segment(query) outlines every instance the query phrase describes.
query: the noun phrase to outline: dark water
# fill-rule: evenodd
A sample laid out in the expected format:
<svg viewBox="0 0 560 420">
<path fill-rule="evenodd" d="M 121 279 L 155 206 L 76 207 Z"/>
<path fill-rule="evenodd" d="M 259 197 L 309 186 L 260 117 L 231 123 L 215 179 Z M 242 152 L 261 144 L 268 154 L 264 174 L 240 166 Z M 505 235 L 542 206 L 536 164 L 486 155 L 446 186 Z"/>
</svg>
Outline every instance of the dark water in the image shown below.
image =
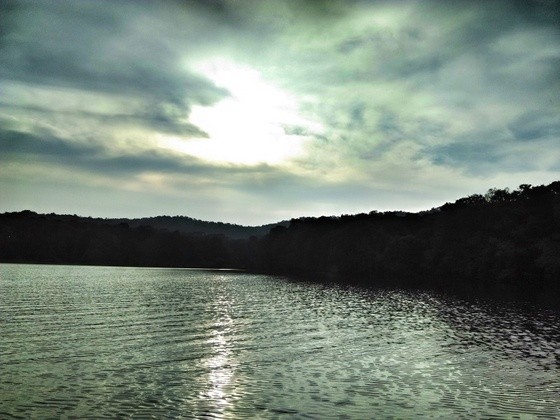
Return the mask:
<svg viewBox="0 0 560 420">
<path fill-rule="evenodd" d="M 155 269 L 14 265 L 0 265 L 0 418 L 118 417 L 153 418 L 199 417 L 370 418 L 389 417 L 492 418 L 531 417 L 560 418 L 560 317 L 555 313 L 519 311 L 510 307 L 493 308 L 422 294 L 379 292 L 289 282 L 285 279 L 231 272 Z"/>
</svg>

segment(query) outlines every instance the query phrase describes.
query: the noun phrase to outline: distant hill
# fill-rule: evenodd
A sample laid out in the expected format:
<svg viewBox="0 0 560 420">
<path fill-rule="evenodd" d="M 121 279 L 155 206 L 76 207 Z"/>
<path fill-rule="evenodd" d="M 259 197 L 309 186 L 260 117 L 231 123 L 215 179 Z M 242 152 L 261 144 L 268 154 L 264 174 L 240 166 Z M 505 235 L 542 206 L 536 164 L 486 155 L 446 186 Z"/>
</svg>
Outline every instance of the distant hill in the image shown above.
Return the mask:
<svg viewBox="0 0 560 420">
<path fill-rule="evenodd" d="M 269 233 L 270 229 L 276 226 L 288 226 L 290 222 L 286 221 L 258 226 L 245 226 L 227 223 L 200 220 L 184 216 L 160 216 L 140 218 L 101 218 L 83 217 L 75 215 L 62 215 L 53 213 L 47 214 L 42 214 L 27 210 L 23 210 L 25 211 L 0 214 L 0 219 L 8 217 L 13 218 L 17 217 L 24 218 L 63 222 L 82 223 L 87 223 L 93 225 L 100 225 L 117 226 L 127 224 L 130 228 L 147 227 L 172 232 L 176 231 L 190 235 L 223 235 L 232 239 L 248 239 L 253 236 L 260 237 Z"/>
<path fill-rule="evenodd" d="M 256 252 L 252 249 L 260 236 L 268 232 L 269 226 L 249 227 L 222 223 L 206 222 L 186 217 L 159 217 L 139 219 L 107 219 L 84 217 L 73 215 L 39 214 L 25 209 L 25 211 L 0 214 L 0 262 L 134 266 L 174 267 L 245 268 L 256 264 L 252 259 Z"/>
<path fill-rule="evenodd" d="M 177 231 L 190 234 L 223 235 L 233 239 L 248 239 L 252 236 L 260 237 L 269 233 L 270 229 L 276 226 L 288 226 L 290 221 L 283 221 L 276 223 L 257 226 L 245 226 L 234 224 L 218 222 L 204 221 L 184 216 L 158 216 L 134 219 L 104 219 L 104 222 L 112 225 L 116 225 L 122 223 L 127 223 L 130 227 L 149 226 L 158 229 L 164 229 L 170 231 Z"/>
<path fill-rule="evenodd" d="M 259 238 L 267 234 L 271 227 L 287 226 L 290 222 L 252 227 L 214 222 L 208 222 L 181 216 L 164 216 L 136 219 L 110 219 L 83 217 L 74 215 L 40 214 L 28 210 L 0 214 L 0 262 L 97 265 L 172 267 L 247 268 L 256 265 L 254 248 Z"/>
</svg>

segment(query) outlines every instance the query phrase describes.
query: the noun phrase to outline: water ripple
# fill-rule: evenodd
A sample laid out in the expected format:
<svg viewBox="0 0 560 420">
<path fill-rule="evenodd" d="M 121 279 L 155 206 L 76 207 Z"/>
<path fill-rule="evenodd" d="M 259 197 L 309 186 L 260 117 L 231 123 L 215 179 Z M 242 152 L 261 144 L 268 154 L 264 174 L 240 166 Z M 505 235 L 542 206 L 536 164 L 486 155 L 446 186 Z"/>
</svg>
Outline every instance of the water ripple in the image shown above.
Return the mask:
<svg viewBox="0 0 560 420">
<path fill-rule="evenodd" d="M 67 417 L 92 418 L 112 417 L 283 418 L 369 418 L 373 417 L 500 418 L 518 416 L 525 418 L 560 418 L 560 318 L 558 313 L 469 303 L 428 294 L 369 290 L 291 282 L 283 278 L 208 271 L 121 268 L 0 265 L 0 418 Z"/>
</svg>

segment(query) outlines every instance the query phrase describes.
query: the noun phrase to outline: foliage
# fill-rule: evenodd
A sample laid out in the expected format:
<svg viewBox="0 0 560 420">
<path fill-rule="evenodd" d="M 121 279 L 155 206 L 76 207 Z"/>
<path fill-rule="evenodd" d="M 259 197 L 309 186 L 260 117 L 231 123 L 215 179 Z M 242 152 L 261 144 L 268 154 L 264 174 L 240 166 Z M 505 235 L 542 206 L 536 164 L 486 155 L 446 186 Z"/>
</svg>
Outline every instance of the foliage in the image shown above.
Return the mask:
<svg viewBox="0 0 560 420">
<path fill-rule="evenodd" d="M 217 267 L 246 265 L 242 258 L 245 253 L 237 251 L 244 249 L 246 241 L 228 238 L 223 235 L 185 234 L 178 231 L 171 232 L 147 226 L 130 227 L 128 223 L 122 222 L 118 224 L 103 223 L 98 219 L 82 218 L 75 216 L 40 215 L 30 211 L 16 213 L 6 213 L 0 216 L 0 261 L 66 264 L 145 266 L 176 267 Z"/>
<path fill-rule="evenodd" d="M 358 283 L 370 286 L 387 286 L 432 289 L 447 292 L 519 299 L 531 299 L 560 305 L 560 181 L 546 186 L 521 185 L 516 191 L 492 189 L 485 195 L 473 195 L 422 213 L 387 212 L 325 218 L 304 218 L 293 220 L 288 228 L 276 228 L 260 242 L 259 270 L 326 281 L 333 280 L 346 283 Z"/>
</svg>

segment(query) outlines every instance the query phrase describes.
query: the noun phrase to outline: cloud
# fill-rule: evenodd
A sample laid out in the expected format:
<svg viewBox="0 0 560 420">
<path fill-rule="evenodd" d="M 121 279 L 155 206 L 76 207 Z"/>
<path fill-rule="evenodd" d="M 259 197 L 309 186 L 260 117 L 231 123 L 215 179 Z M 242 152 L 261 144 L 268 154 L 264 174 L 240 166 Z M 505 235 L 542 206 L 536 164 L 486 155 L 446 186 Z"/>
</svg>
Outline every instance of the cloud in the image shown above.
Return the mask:
<svg viewBox="0 0 560 420">
<path fill-rule="evenodd" d="M 58 137 L 53 133 L 46 130 L 42 132 L 30 133 L 0 129 L 0 148 L 3 152 L 0 159 L 6 162 L 18 160 L 29 162 L 30 161 L 46 162 L 65 167 L 71 167 L 76 170 L 97 173 L 120 175 L 134 175 L 146 172 L 175 173 L 188 174 L 204 174 L 208 175 L 221 170 L 228 172 L 228 168 L 216 167 L 192 157 L 169 153 L 156 149 L 116 154 L 114 150 L 99 143 L 79 143 Z"/>
<path fill-rule="evenodd" d="M 317 92 L 321 99 L 320 113 L 325 124 L 324 136 L 331 144 L 327 155 L 343 150 L 347 153 L 348 172 L 353 168 L 362 173 L 389 156 L 399 143 L 414 145 L 415 152 L 402 157 L 399 172 L 415 166 L 417 161 L 432 162 L 423 166 L 423 170 L 437 172 L 439 165 L 457 165 L 457 169 L 480 167 L 480 162 L 493 160 L 495 164 L 486 166 L 484 174 L 527 170 L 528 166 L 544 169 L 550 165 L 538 150 L 524 149 L 518 144 L 510 145 L 511 139 L 504 133 L 508 127 L 522 133 L 515 121 L 525 124 L 525 135 L 547 133 L 558 141 L 555 126 L 533 117 L 535 127 L 527 120 L 519 120 L 528 108 L 541 115 L 549 115 L 551 108 L 558 111 L 560 86 L 554 79 L 560 72 L 558 65 L 560 33 L 555 23 L 558 14 L 552 3 L 529 2 L 527 6 L 517 3 L 499 4 L 456 2 L 443 6 L 430 2 L 414 3 L 408 2 L 401 8 L 388 5 L 363 4 L 362 12 L 372 23 L 364 27 L 359 17 L 351 16 L 361 34 L 355 35 L 351 30 L 332 41 L 332 47 L 324 46 L 325 51 L 346 56 L 328 69 L 329 83 L 317 77 Z M 359 126 L 351 123 L 356 110 L 355 103 L 363 104 Z M 533 157 L 531 165 L 524 164 L 521 152 Z M 325 146 L 317 144 L 313 151 L 320 155 Z M 398 173 L 386 173 L 385 178 L 399 178 Z M 356 164 L 359 155 L 366 163 Z M 442 155 L 433 159 L 433 151 Z M 453 182 L 464 182 L 455 177 Z"/>
<path fill-rule="evenodd" d="M 555 112 L 548 111 L 548 112 L 529 111 L 523 114 L 511 123 L 509 127 L 515 139 L 521 141 L 530 141 L 546 139 L 551 139 L 556 140 L 560 139 L 560 114 Z"/>
<path fill-rule="evenodd" d="M 3 152 L 0 156 L 0 161 L 7 164 L 16 162 L 27 163 L 35 162 L 73 171 L 77 173 L 91 173 L 106 176 L 117 176 L 124 180 L 146 174 L 159 174 L 167 176 L 187 177 L 217 184 L 233 186 L 237 189 L 265 192 L 272 187 L 280 185 L 290 179 L 294 186 L 303 180 L 283 169 L 264 164 L 251 166 L 228 164 L 230 165 L 217 165 L 187 155 L 174 153 L 156 148 L 119 153 L 101 143 L 79 143 L 59 137 L 55 133 L 45 129 L 40 132 L 29 133 L 7 129 L 0 129 L 0 148 Z M 175 182 L 170 178 L 169 183 Z"/>
<path fill-rule="evenodd" d="M 0 53 L 0 79 L 57 89 L 70 89 L 136 98 L 145 102 L 145 110 L 138 115 L 125 116 L 125 119 L 137 118 L 159 130 L 169 132 L 189 134 L 202 134 L 195 127 L 179 120 L 187 116 L 193 104 L 210 105 L 227 96 L 228 92 L 216 86 L 210 81 L 188 70 L 183 62 L 186 58 L 178 38 L 182 33 L 164 27 L 163 16 L 154 13 L 153 18 L 139 5 L 133 2 L 123 2 L 117 5 L 111 2 L 71 2 L 62 1 L 39 3 L 13 3 L 1 20 L 8 28 L 1 34 Z M 15 102 L 19 98 L 7 98 Z M 56 100 L 56 91 L 51 99 Z"/>
<path fill-rule="evenodd" d="M 36 180 L 34 194 L 48 184 L 49 173 L 59 172 L 58 182 L 75 170 L 84 185 L 103 185 L 108 196 L 120 188 L 144 192 L 148 209 L 162 202 L 189 215 L 190 209 L 219 218 L 220 210 L 234 219 L 251 207 L 251 217 L 272 221 L 265 214 L 296 216 L 303 213 L 367 211 L 376 208 L 416 208 L 433 205 L 508 182 L 544 183 L 557 177 L 559 162 L 555 155 L 560 139 L 560 7 L 557 1 L 440 1 L 304 0 L 168 0 L 161 3 L 126 1 L 35 2 L 11 0 L 0 2 L 0 160 L 16 174 L 42 170 L 42 188 Z M 200 64 L 228 63 L 256 74 L 263 83 L 292 98 L 298 118 L 277 123 L 274 141 L 292 138 L 303 144 L 302 152 L 272 165 L 237 165 L 208 162 L 163 146 L 162 138 L 174 143 L 206 141 L 205 145 L 242 144 L 259 124 L 256 116 L 235 122 L 236 134 L 216 143 L 211 130 L 196 126 L 193 109 L 209 112 L 233 94 L 201 73 Z M 211 118 L 207 127 L 228 129 Z M 134 205 L 141 210 L 143 200 L 138 194 Z M 164 191 L 173 197 L 166 201 L 160 192 Z"/>
<path fill-rule="evenodd" d="M 103 173 L 134 173 L 146 171 L 186 171 L 193 168 L 175 159 L 155 153 L 144 153 L 135 155 L 119 156 L 112 156 L 109 151 L 97 144 L 81 144 L 64 140 L 49 132 L 37 133 L 28 133 L 9 130 L 0 130 L 0 149 L 4 152 L 0 158 L 6 162 L 20 160 L 25 162 L 34 161 L 72 167 L 79 170 L 85 170 Z"/>
<path fill-rule="evenodd" d="M 8 130 L 0 130 L 0 148 L 3 152 L 0 159 L 6 160 L 10 160 L 15 156 L 31 156 L 40 157 L 49 156 L 58 159 L 71 158 L 83 156 L 88 156 L 98 151 L 97 147 L 87 147 L 70 144 L 47 133 L 41 134 L 33 134 Z"/>
<path fill-rule="evenodd" d="M 560 157 L 555 153 L 550 153 L 557 149 L 559 140 L 558 126 L 551 125 L 547 117 L 534 121 L 527 125 L 523 124 L 518 131 L 505 129 L 501 131 L 479 131 L 465 136 L 443 145 L 431 148 L 428 152 L 435 164 L 460 169 L 470 176 L 496 176 L 508 174 L 525 174 L 529 177 L 531 172 L 550 171 L 549 179 L 554 179 L 556 170 L 560 165 Z M 520 118 L 521 122 L 526 116 Z"/>
</svg>

